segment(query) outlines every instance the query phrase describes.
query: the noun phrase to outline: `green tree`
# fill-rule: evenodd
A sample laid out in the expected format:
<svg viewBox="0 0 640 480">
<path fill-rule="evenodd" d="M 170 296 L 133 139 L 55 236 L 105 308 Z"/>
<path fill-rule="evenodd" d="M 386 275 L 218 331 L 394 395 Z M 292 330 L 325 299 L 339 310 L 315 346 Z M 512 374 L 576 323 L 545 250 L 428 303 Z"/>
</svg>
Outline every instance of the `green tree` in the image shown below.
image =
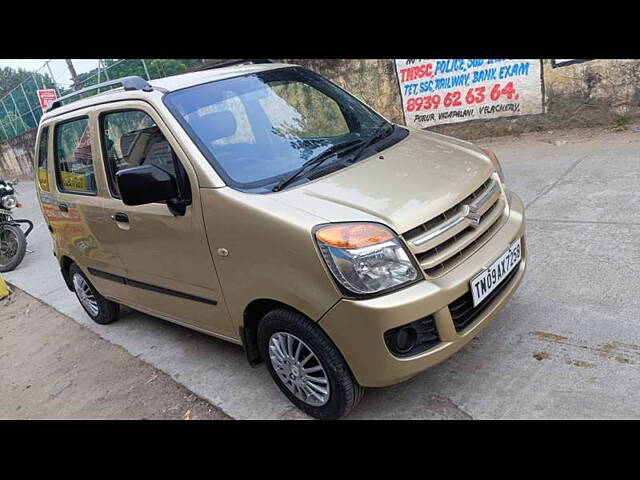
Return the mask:
<svg viewBox="0 0 640 480">
<path fill-rule="evenodd" d="M 54 88 L 54 84 L 50 76 L 46 74 L 34 73 L 21 69 L 14 69 L 9 67 L 0 68 L 0 100 L 4 100 L 4 106 L 0 105 L 0 139 L 10 138 L 32 128 L 36 127 L 42 115 L 36 90 L 44 88 Z M 100 69 L 100 75 L 97 67 L 87 72 L 77 74 L 83 88 L 105 81 L 133 75 L 148 78 L 141 59 L 104 59 L 102 63 L 104 68 Z M 151 79 L 155 79 L 182 73 L 202 63 L 197 59 L 146 59 L 147 70 Z M 57 90 L 61 97 L 74 91 L 72 86 L 66 88 L 58 86 Z M 26 95 L 22 95 L 22 88 L 17 88 L 21 83 Z M 97 92 L 90 92 L 87 96 L 91 96 Z"/>
<path fill-rule="evenodd" d="M 14 69 L 10 67 L 4 67 L 0 69 L 0 98 L 4 97 L 7 93 L 24 81 L 30 77 L 33 74 L 23 69 Z"/>
<path fill-rule="evenodd" d="M 14 69 L 10 67 L 0 68 L 0 99 L 2 103 L 0 107 L 0 138 L 4 140 L 36 127 L 42 115 L 37 94 L 37 89 L 54 88 L 54 84 L 49 75 L 30 72 L 23 69 Z"/>
<path fill-rule="evenodd" d="M 102 82 L 128 76 L 139 76 L 143 78 L 147 78 L 147 73 L 141 60 L 139 59 L 103 59 L 102 62 L 104 68 L 100 69 L 100 78 L 98 78 L 98 68 L 77 75 L 83 87 L 90 86 Z M 155 79 L 182 73 L 195 66 L 201 63 L 198 59 L 145 59 L 147 70 L 151 79 Z"/>
</svg>

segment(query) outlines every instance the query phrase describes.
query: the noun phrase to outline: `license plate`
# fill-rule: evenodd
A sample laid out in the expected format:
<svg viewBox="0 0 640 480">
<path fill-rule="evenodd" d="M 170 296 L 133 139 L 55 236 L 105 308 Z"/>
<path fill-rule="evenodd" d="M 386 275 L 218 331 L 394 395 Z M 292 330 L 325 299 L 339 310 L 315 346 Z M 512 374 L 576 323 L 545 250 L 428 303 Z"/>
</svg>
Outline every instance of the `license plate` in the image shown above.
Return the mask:
<svg viewBox="0 0 640 480">
<path fill-rule="evenodd" d="M 521 259 L 521 240 L 519 237 L 494 263 L 484 270 L 470 281 L 470 286 L 473 298 L 473 305 L 475 307 L 494 291 L 504 280 L 511 271 L 517 266 Z"/>
</svg>

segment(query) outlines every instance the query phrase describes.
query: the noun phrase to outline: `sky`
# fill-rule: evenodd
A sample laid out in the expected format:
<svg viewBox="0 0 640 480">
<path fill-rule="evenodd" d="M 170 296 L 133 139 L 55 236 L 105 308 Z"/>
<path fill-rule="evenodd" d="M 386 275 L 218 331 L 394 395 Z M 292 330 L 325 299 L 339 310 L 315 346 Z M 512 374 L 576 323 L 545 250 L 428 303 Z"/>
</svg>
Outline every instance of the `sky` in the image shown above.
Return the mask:
<svg viewBox="0 0 640 480">
<path fill-rule="evenodd" d="M 46 59 L 0 59 L 0 68 L 8 66 L 15 69 L 20 68 L 30 71 L 37 71 L 45 65 Z M 72 83 L 72 79 L 64 59 L 53 59 L 49 64 L 56 82 L 61 85 L 69 87 Z M 98 59 L 72 59 L 72 62 L 78 74 L 97 68 L 98 64 Z M 49 70 L 45 68 L 44 73 L 49 73 Z"/>
</svg>

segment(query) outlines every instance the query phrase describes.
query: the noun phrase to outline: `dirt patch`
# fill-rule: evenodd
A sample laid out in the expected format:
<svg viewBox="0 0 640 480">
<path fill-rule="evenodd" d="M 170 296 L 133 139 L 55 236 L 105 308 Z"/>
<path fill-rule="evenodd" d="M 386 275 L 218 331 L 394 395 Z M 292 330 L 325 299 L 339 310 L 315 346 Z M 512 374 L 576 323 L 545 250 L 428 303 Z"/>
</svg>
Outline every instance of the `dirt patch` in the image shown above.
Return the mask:
<svg viewBox="0 0 640 480">
<path fill-rule="evenodd" d="M 555 342 L 568 339 L 568 337 L 566 337 L 550 333 L 535 331 L 537 332 L 530 332 L 530 334 L 541 339 L 542 339 Z"/>
<path fill-rule="evenodd" d="M 539 361 L 550 358 L 550 355 L 546 352 L 534 352 L 532 356 L 537 360 Z"/>
<path fill-rule="evenodd" d="M 571 365 L 583 368 L 592 368 L 596 366 L 592 363 L 588 362 L 579 360 L 573 360 L 569 359 L 564 362 L 568 364 L 569 365 Z"/>
<path fill-rule="evenodd" d="M 444 398 L 439 396 L 431 396 L 426 399 L 424 406 L 426 410 L 432 411 L 439 415 L 444 419 L 453 420 L 473 420 L 473 417 L 463 410 L 461 408 L 448 398 Z"/>
<path fill-rule="evenodd" d="M 619 363 L 626 364 L 635 365 L 640 356 L 640 346 L 632 344 L 615 341 L 610 342 L 596 346 L 592 346 L 579 342 L 572 341 L 567 337 L 545 332 L 535 331 L 528 334 L 536 339 L 591 352 L 601 357 L 614 360 Z"/>
<path fill-rule="evenodd" d="M 599 126 L 579 128 L 546 129 L 542 131 L 524 133 L 516 136 L 490 136 L 477 138 L 472 141 L 480 145 L 491 146 L 492 148 L 503 145 L 516 145 L 520 143 L 536 141 L 556 146 L 557 148 L 569 147 L 575 144 L 590 144 L 588 143 L 601 144 L 604 142 L 636 143 L 640 142 L 640 121 L 632 121 L 628 126 L 621 128 L 613 128 L 609 126 Z"/>
<path fill-rule="evenodd" d="M 120 347 L 101 339 L 98 335 L 18 289 L 12 286 L 12 294 L 0 302 L 0 418 L 5 419 L 230 419 L 226 414 L 177 383 L 166 374 L 130 354 Z"/>
</svg>

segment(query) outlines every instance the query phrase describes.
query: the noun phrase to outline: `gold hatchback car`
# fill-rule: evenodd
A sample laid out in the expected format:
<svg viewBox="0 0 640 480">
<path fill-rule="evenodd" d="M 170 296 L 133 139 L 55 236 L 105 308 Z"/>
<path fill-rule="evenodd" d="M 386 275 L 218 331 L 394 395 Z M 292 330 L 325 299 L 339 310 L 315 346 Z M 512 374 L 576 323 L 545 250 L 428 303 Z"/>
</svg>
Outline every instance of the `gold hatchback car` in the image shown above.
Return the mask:
<svg viewBox="0 0 640 480">
<path fill-rule="evenodd" d="M 131 76 L 92 87 L 103 92 L 78 100 L 85 90 L 54 101 L 40 122 L 36 150 L 38 194 L 64 280 L 92 319 L 104 325 L 117 319 L 120 304 L 243 346 L 250 365 L 264 362 L 278 387 L 298 407 L 316 418 L 338 418 L 348 413 L 360 400 L 365 387 L 381 387 L 401 382 L 446 359 L 476 336 L 514 292 L 523 277 L 527 258 L 522 200 L 506 189 L 501 168 L 494 154 L 460 140 L 391 123 L 338 86 L 308 69 L 288 64 L 258 63 L 222 67 L 150 81 Z"/>
</svg>

